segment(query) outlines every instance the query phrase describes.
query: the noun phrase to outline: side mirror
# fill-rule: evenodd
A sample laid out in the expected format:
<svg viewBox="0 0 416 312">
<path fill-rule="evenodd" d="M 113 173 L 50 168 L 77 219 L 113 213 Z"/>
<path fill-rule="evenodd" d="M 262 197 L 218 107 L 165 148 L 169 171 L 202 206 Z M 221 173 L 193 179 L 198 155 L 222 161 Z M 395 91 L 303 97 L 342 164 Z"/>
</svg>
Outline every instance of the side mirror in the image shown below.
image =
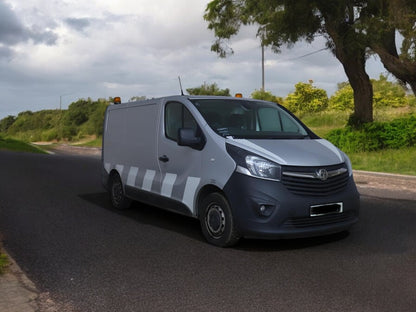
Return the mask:
<svg viewBox="0 0 416 312">
<path fill-rule="evenodd" d="M 202 136 L 201 135 L 197 135 L 195 130 L 191 128 L 181 128 L 179 129 L 178 130 L 178 140 L 177 142 L 179 146 L 188 146 L 194 149 L 201 150 L 202 150 L 203 147 L 205 142 L 204 141 Z"/>
</svg>

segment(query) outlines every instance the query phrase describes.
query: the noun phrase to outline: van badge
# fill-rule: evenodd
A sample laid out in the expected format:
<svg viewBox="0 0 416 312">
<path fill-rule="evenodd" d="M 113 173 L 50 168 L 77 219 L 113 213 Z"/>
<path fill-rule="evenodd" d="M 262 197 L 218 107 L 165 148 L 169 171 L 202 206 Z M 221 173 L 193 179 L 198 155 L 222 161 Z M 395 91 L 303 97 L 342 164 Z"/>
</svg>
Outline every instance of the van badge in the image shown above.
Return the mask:
<svg viewBox="0 0 416 312">
<path fill-rule="evenodd" d="M 328 178 L 328 173 L 326 169 L 318 169 L 320 170 L 316 170 L 315 174 L 316 175 L 314 176 L 322 181 L 326 181 Z"/>
</svg>

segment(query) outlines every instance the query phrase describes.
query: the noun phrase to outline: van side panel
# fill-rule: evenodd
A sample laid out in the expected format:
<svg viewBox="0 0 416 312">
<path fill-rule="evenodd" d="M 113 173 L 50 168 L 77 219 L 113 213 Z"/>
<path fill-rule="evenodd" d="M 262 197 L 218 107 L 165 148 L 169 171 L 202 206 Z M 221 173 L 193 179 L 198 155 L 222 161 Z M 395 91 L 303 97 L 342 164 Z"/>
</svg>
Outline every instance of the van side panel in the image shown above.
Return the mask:
<svg viewBox="0 0 416 312">
<path fill-rule="evenodd" d="M 159 109 L 157 104 L 153 103 L 152 104 L 112 107 L 107 112 L 107 117 L 104 136 L 103 149 L 103 165 L 108 174 L 113 168 L 118 171 L 124 185 L 128 185 L 135 186 L 140 188 L 145 187 L 150 191 L 153 187 L 157 187 L 157 183 L 152 183 L 160 176 L 156 154 L 157 150 L 157 138 Z"/>
</svg>

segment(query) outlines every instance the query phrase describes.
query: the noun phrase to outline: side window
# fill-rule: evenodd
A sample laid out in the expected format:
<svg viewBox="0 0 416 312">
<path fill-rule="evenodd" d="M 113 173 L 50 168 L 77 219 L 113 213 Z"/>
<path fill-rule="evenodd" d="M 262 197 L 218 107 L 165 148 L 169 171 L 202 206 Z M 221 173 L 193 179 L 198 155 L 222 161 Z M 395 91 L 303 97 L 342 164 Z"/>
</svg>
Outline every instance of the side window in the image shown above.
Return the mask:
<svg viewBox="0 0 416 312">
<path fill-rule="evenodd" d="M 167 138 L 177 141 L 178 129 L 183 128 L 188 128 L 197 129 L 197 124 L 195 120 L 187 108 L 183 104 L 176 102 L 171 102 L 165 105 L 165 134 Z"/>
</svg>

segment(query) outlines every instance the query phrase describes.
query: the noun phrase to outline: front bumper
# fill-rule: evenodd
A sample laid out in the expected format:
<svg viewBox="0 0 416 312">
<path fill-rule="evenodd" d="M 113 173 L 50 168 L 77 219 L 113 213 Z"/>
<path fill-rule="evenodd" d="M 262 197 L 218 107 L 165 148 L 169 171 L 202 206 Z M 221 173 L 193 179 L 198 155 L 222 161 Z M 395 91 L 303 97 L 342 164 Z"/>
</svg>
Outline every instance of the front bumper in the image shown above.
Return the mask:
<svg viewBox="0 0 416 312">
<path fill-rule="evenodd" d="M 232 209 L 237 228 L 242 236 L 252 238 L 268 238 L 272 239 L 283 238 L 296 238 L 318 236 L 341 232 L 349 229 L 358 219 L 360 204 L 359 194 L 352 176 L 349 177 L 348 182 L 343 189 L 333 194 L 324 196 L 320 195 L 297 195 L 288 190 L 281 182 L 259 179 L 235 172 L 225 186 L 224 190 Z M 311 207 L 336 203 L 343 207 L 341 212 L 326 213 L 311 217 Z"/>
</svg>

